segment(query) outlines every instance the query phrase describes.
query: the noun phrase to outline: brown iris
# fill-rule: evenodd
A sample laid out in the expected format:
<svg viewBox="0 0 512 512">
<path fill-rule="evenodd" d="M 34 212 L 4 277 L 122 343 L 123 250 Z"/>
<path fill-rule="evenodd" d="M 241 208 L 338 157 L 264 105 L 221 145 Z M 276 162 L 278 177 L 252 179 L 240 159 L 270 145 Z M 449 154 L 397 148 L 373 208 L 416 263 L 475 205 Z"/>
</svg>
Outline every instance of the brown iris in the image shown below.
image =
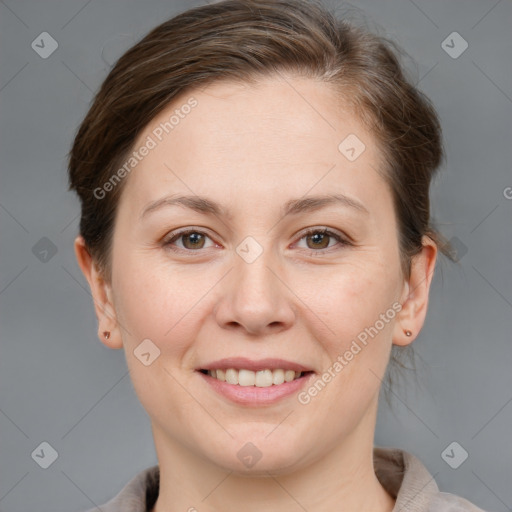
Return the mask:
<svg viewBox="0 0 512 512">
<path fill-rule="evenodd" d="M 313 239 L 315 244 L 314 247 L 309 247 L 309 242 L 307 247 L 311 248 L 318 249 L 318 248 L 323 249 L 328 247 L 329 243 L 330 235 L 324 232 L 318 231 L 311 235 L 306 235 L 306 240 Z"/>
<path fill-rule="evenodd" d="M 193 249 L 202 248 L 204 245 L 205 237 L 203 234 L 196 232 L 191 232 L 180 235 L 183 240 L 183 244 L 186 249 Z M 188 239 L 190 242 L 190 248 L 186 242 Z"/>
</svg>

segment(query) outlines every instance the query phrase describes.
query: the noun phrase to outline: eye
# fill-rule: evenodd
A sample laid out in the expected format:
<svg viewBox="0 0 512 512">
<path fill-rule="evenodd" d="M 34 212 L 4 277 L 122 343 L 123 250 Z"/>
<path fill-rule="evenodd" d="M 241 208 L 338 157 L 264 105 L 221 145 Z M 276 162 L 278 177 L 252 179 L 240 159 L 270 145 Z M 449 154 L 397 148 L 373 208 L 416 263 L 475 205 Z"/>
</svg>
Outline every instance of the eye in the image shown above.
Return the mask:
<svg viewBox="0 0 512 512">
<path fill-rule="evenodd" d="M 201 249 L 206 249 L 210 247 L 217 246 L 205 232 L 198 229 L 189 229 L 171 232 L 163 242 L 163 246 L 175 252 L 196 252 Z M 340 248 L 351 244 L 342 235 L 330 230 L 327 228 L 312 228 L 303 233 L 298 242 L 305 240 L 310 254 L 317 255 L 322 253 L 336 245 L 331 243 L 332 241 L 337 242 Z M 206 246 L 206 240 L 212 241 L 212 245 Z M 176 244 L 176 242 L 181 242 L 181 246 Z"/>
<path fill-rule="evenodd" d="M 189 229 L 170 233 L 169 235 L 163 243 L 164 246 L 176 251 L 194 251 L 198 249 L 204 249 L 205 247 L 206 239 L 211 239 L 205 232 L 195 229 Z M 182 247 L 175 247 L 173 242 L 182 240 Z"/>
<path fill-rule="evenodd" d="M 299 241 L 306 240 L 307 248 L 310 249 L 314 249 L 309 253 L 315 255 L 322 252 L 326 249 L 329 249 L 337 244 L 333 244 L 329 245 L 332 240 L 336 241 L 341 246 L 350 245 L 348 241 L 341 235 L 326 228 L 321 229 L 319 228 L 312 228 L 303 233 Z"/>
</svg>

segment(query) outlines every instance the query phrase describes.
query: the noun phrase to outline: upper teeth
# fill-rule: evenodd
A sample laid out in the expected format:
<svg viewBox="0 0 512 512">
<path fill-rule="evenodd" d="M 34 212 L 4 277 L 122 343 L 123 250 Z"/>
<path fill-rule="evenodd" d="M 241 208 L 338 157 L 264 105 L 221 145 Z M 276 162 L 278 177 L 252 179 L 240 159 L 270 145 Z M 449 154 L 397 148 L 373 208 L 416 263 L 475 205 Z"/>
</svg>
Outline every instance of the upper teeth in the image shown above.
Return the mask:
<svg viewBox="0 0 512 512">
<path fill-rule="evenodd" d="M 274 385 L 278 385 L 284 382 L 289 382 L 301 376 L 301 372 L 290 370 L 277 369 L 273 370 L 267 369 L 254 372 L 246 369 L 230 369 L 224 370 L 218 369 L 216 370 L 208 370 L 209 375 L 219 380 L 232 384 L 243 386 L 268 387 Z"/>
</svg>

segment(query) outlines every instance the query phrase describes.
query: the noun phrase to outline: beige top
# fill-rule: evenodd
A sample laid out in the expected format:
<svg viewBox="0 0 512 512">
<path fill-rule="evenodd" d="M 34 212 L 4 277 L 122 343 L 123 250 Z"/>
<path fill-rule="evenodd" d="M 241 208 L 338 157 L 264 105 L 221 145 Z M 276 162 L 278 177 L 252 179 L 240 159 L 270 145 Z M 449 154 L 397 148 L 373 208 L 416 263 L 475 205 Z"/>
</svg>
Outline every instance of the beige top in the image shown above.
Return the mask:
<svg viewBox="0 0 512 512">
<path fill-rule="evenodd" d="M 485 512 L 465 499 L 446 492 L 440 492 L 434 479 L 422 463 L 413 455 L 401 450 L 374 447 L 374 466 L 376 475 L 382 485 L 396 501 L 393 512 Z M 159 480 L 159 466 L 154 466 L 137 474 L 121 491 L 118 495 L 101 507 L 102 512 L 147 512 L 152 509 L 158 496 Z M 98 511 L 97 507 L 86 511 L 91 512 Z"/>
</svg>

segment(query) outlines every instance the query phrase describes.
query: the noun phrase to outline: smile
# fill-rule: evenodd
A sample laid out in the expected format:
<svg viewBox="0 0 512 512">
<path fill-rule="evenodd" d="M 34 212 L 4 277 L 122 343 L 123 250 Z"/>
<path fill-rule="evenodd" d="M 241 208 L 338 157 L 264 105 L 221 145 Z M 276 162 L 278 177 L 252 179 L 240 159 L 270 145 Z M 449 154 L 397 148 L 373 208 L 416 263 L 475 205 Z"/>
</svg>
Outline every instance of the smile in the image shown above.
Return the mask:
<svg viewBox="0 0 512 512">
<path fill-rule="evenodd" d="M 262 388 L 281 385 L 285 382 L 291 382 L 301 377 L 305 374 L 311 372 L 304 372 L 291 370 L 277 369 L 267 369 L 256 371 L 245 369 L 238 369 L 230 368 L 226 370 L 221 369 L 207 370 L 201 370 L 202 373 L 207 374 L 215 379 L 232 385 L 236 385 L 246 387 L 253 386 Z"/>
</svg>

